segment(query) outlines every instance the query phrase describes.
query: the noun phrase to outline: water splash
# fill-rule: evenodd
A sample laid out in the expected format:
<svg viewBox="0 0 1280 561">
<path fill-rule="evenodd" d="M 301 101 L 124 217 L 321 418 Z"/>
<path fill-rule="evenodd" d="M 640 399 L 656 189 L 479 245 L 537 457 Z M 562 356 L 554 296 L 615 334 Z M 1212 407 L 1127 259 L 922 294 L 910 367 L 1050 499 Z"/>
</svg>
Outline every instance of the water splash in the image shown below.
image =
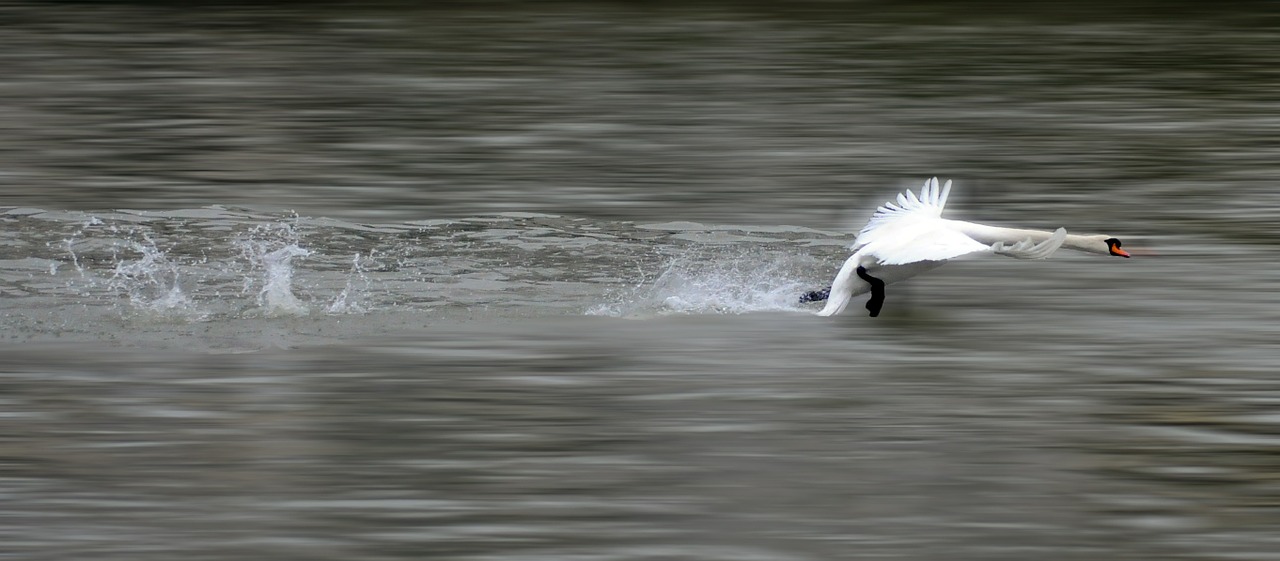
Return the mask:
<svg viewBox="0 0 1280 561">
<path fill-rule="evenodd" d="M 797 272 L 798 266 L 795 258 L 787 255 L 750 252 L 725 255 L 706 255 L 701 251 L 691 251 L 671 260 L 652 283 L 632 290 L 614 302 L 598 305 L 586 311 L 587 315 L 602 315 L 620 317 L 654 314 L 736 314 L 764 311 L 805 311 L 798 303 L 798 295 L 811 288 L 812 281 Z"/>
<path fill-rule="evenodd" d="M 362 263 L 362 255 L 358 252 L 353 256 L 351 271 L 347 279 L 345 287 L 330 303 L 325 312 L 332 315 L 349 314 L 359 314 L 368 312 L 368 308 L 362 304 L 363 296 L 370 288 L 371 282 L 366 273 L 366 269 Z"/>
<path fill-rule="evenodd" d="M 259 226 L 250 231 L 249 235 L 236 241 L 236 245 L 241 249 L 242 256 L 249 261 L 251 269 L 260 274 L 246 274 L 242 294 L 257 289 L 255 301 L 259 309 L 267 316 L 306 316 L 310 310 L 293 292 L 293 281 L 294 275 L 293 258 L 310 256 L 312 252 L 300 246 L 299 236 L 294 228 L 288 224 L 277 223 Z"/>
<path fill-rule="evenodd" d="M 168 258 L 167 252 L 159 248 L 149 236 L 143 235 L 143 242 L 131 241 L 124 242 L 127 249 L 140 255 L 138 259 L 128 260 L 116 259 L 111 276 L 107 282 L 108 289 L 126 296 L 133 309 L 166 316 L 190 319 L 203 319 L 208 315 L 199 309 L 195 302 L 182 288 L 182 277 L 179 264 Z M 84 271 L 76 260 L 76 267 L 83 275 Z"/>
<path fill-rule="evenodd" d="M 92 227 L 103 225 L 102 221 L 96 217 L 90 217 L 86 221 L 81 224 L 79 229 L 68 238 L 62 240 L 62 246 L 69 256 L 72 264 L 77 273 L 81 279 L 86 279 L 86 271 L 80 260 L 79 256 L 75 248 L 76 243 L 80 241 L 85 235 L 86 230 Z M 56 275 L 58 268 L 55 266 L 51 266 L 50 275 Z"/>
</svg>

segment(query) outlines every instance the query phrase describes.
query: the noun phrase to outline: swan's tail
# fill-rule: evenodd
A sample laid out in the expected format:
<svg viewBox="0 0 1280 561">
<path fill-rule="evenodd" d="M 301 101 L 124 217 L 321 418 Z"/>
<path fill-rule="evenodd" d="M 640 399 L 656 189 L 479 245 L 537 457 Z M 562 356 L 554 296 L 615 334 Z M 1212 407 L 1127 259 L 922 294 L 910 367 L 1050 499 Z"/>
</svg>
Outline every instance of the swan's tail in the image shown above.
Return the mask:
<svg viewBox="0 0 1280 561">
<path fill-rule="evenodd" d="M 799 302 L 803 304 L 804 303 L 814 302 L 827 300 L 829 298 L 831 287 L 829 287 L 822 289 L 803 293 L 799 298 Z"/>
</svg>

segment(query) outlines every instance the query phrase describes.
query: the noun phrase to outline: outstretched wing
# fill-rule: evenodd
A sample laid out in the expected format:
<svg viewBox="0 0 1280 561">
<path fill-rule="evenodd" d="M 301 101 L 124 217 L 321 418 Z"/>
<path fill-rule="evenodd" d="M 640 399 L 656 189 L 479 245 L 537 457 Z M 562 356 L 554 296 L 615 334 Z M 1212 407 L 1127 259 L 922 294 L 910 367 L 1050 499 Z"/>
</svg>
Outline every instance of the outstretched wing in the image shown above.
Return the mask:
<svg viewBox="0 0 1280 561">
<path fill-rule="evenodd" d="M 1065 228 L 1058 228 L 1052 236 L 1036 245 L 1030 238 L 1009 245 L 1002 242 L 997 242 L 991 246 L 991 250 L 997 254 L 1020 259 L 1046 259 L 1064 244 L 1067 234 Z"/>
<path fill-rule="evenodd" d="M 952 183 L 949 179 L 940 189 L 938 179 L 934 177 L 925 182 L 918 196 L 909 190 L 898 195 L 896 204 L 891 201 L 878 208 L 866 225 L 859 231 L 856 241 L 850 248 L 856 250 L 890 234 L 901 235 L 895 231 L 909 223 L 927 221 L 940 218 L 950 192 Z"/>
<path fill-rule="evenodd" d="M 880 265 L 901 265 L 923 261 L 943 261 L 974 253 L 992 253 L 1018 259 L 1046 259 L 1062 246 L 1067 236 L 1065 228 L 1060 228 L 1050 237 L 1037 244 L 1030 238 L 1013 243 L 999 242 L 989 246 L 947 226 L 942 221 L 926 222 L 895 227 L 894 236 L 873 241 L 862 248 L 862 253 L 874 257 Z"/>
<path fill-rule="evenodd" d="M 976 241 L 964 234 L 948 227 L 940 220 L 925 221 L 903 224 L 893 229 L 893 236 L 884 236 L 865 245 L 860 250 L 861 254 L 872 256 L 880 265 L 901 265 L 925 261 L 944 261 L 956 258 L 967 254 L 992 251 L 992 247 Z"/>
<path fill-rule="evenodd" d="M 902 265 L 924 261 L 943 261 L 974 253 L 992 253 L 1020 259 L 1045 259 L 1061 247 L 1066 240 L 1066 231 L 1062 227 L 1038 244 L 1030 238 L 1015 242 L 999 242 L 989 245 L 972 238 L 970 233 L 956 228 L 956 224 L 966 224 L 940 218 L 951 188 L 951 180 L 940 187 L 937 178 L 932 178 L 924 184 L 918 195 L 910 191 L 899 194 L 896 203 L 890 202 L 878 208 L 867 224 L 860 232 L 851 249 L 873 258 L 881 265 Z"/>
</svg>

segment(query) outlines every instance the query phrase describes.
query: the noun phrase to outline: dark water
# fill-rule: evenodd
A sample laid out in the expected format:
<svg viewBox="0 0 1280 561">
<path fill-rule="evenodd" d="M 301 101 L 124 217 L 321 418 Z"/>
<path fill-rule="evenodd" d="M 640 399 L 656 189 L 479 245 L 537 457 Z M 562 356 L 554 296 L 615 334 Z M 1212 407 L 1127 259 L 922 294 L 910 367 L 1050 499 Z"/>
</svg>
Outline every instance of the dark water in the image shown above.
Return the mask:
<svg viewBox="0 0 1280 561">
<path fill-rule="evenodd" d="M 0 371 L 0 557 L 15 559 L 466 559 L 473 560 L 1148 559 L 1280 559 L 1280 345 L 1276 218 L 1280 203 L 1280 20 L 1271 5 L 1114 4 L 1032 8 L 997 4 L 609 4 L 184 7 L 147 3 L 4 3 L 0 17 Z M 957 180 L 950 216 L 1000 224 L 1116 235 L 1136 254 L 1130 261 L 1064 252 L 1040 263 L 993 258 L 951 264 L 891 290 L 883 317 L 813 318 L 795 296 L 828 283 L 871 208 L 933 174 Z"/>
</svg>

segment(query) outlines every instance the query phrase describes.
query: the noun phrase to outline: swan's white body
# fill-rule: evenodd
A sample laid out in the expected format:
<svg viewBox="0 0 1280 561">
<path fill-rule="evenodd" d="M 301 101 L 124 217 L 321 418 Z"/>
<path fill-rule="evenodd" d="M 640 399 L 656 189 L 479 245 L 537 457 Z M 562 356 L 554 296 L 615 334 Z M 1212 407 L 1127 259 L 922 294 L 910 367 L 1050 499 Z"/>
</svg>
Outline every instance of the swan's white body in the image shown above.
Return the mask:
<svg viewBox="0 0 1280 561">
<path fill-rule="evenodd" d="M 1068 235 L 1063 227 L 1052 232 L 995 227 L 969 222 L 941 218 L 951 187 L 951 180 L 940 188 L 936 177 L 926 182 L 918 196 L 910 191 L 899 194 L 896 204 L 892 202 L 880 207 L 861 231 L 851 248 L 854 252 L 843 265 L 832 284 L 826 305 L 817 315 L 830 316 L 842 312 L 854 296 L 871 291 L 873 287 L 856 272 L 861 266 L 868 275 L 889 284 L 909 278 L 942 265 L 949 260 L 969 254 L 993 253 L 1020 259 L 1044 259 L 1063 247 L 1084 252 L 1129 256 L 1119 249 L 1119 241 L 1104 235 L 1084 236 Z"/>
</svg>

